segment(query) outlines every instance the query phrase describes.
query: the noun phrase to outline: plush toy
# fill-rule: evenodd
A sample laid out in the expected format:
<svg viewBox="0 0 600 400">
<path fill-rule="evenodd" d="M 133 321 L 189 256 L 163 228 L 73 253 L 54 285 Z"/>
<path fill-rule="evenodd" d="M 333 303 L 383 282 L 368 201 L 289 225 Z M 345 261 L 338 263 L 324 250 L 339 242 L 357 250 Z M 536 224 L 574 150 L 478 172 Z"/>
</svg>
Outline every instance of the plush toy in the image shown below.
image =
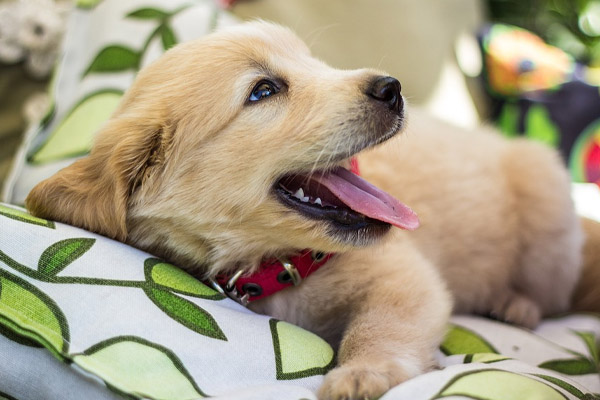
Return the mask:
<svg viewBox="0 0 600 400">
<path fill-rule="evenodd" d="M 69 1 L 37 0 L 14 0 L 0 3 L 0 62 L 10 64 L 25 61 L 24 66 L 31 75 L 37 78 L 43 78 L 49 75 L 55 63 L 64 29 L 66 15 L 69 8 Z"/>
</svg>

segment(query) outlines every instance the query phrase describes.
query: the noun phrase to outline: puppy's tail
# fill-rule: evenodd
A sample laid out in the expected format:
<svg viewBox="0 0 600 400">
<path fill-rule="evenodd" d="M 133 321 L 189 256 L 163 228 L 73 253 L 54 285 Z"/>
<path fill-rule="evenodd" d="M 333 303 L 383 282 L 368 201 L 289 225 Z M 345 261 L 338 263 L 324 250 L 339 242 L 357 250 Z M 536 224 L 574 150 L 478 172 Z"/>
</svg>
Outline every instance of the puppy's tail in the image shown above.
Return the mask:
<svg viewBox="0 0 600 400">
<path fill-rule="evenodd" d="M 573 295 L 573 305 L 572 309 L 576 311 L 590 311 L 600 313 L 600 223 L 586 218 L 581 219 L 586 238 L 583 253 L 583 266 L 580 278 Z"/>
</svg>

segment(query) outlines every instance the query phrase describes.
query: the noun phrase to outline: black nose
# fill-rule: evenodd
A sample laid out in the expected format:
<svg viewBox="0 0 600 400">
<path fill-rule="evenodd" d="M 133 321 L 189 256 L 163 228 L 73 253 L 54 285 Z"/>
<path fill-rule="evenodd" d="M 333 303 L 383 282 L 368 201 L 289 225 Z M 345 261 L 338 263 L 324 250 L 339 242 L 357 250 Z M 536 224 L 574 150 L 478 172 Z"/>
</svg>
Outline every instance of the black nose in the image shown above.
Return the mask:
<svg viewBox="0 0 600 400">
<path fill-rule="evenodd" d="M 375 79 L 367 90 L 366 94 L 376 100 L 386 103 L 390 110 L 398 112 L 400 111 L 403 105 L 403 101 L 400 93 L 401 91 L 401 86 L 399 81 L 392 77 L 388 76 L 386 77 L 379 77 Z"/>
</svg>

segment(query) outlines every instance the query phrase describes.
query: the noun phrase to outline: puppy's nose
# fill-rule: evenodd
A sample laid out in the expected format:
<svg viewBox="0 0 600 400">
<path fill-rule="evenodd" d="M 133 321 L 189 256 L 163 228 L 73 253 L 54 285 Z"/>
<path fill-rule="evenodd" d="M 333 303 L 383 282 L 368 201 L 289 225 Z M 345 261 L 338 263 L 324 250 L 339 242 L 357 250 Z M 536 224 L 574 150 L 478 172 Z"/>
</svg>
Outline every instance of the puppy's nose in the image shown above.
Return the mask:
<svg viewBox="0 0 600 400">
<path fill-rule="evenodd" d="M 400 111 L 403 105 L 403 101 L 400 93 L 401 91 L 401 86 L 398 80 L 390 76 L 384 77 L 383 76 L 375 79 L 367 90 L 366 94 L 375 100 L 383 102 L 387 104 L 390 110 L 398 112 Z"/>
</svg>

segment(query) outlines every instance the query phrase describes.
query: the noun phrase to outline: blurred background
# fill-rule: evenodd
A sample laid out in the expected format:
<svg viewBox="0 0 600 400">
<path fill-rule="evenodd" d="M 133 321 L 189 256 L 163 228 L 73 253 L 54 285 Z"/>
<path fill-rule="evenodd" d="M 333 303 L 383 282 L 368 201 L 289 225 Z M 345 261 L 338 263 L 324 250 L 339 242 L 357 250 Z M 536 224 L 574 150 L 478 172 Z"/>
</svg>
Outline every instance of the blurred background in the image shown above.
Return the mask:
<svg viewBox="0 0 600 400">
<path fill-rule="evenodd" d="M 183 32 L 194 23 L 191 12 L 166 12 L 170 9 L 207 8 L 207 31 L 239 21 L 261 18 L 289 26 L 307 42 L 316 56 L 338 68 L 375 67 L 397 77 L 402 83 L 403 93 L 411 104 L 427 109 L 434 116 L 465 127 L 473 127 L 483 123 L 494 123 L 508 136 L 528 136 L 559 148 L 577 181 L 600 182 L 600 32 L 600 0 L 223 0 L 133 0 L 129 3 L 110 0 L 0 0 L 0 185 L 13 170 L 2 199 L 19 203 L 27 189 L 39 178 L 29 179 L 29 175 L 42 171 L 47 174 L 64 165 L 68 158 L 84 154 L 86 149 L 70 153 L 54 165 L 55 159 L 37 157 L 35 152 L 46 145 L 72 113 L 64 104 L 87 99 L 86 89 L 117 77 L 119 91 L 138 69 L 168 48 L 187 37 Z M 121 30 L 132 36 L 134 24 L 147 24 L 151 21 L 162 21 L 144 45 L 144 54 L 138 54 L 129 47 L 111 45 L 101 50 L 84 74 L 78 73 L 77 82 L 69 78 L 69 66 L 90 55 L 85 54 L 102 35 L 112 41 L 135 41 L 130 37 L 119 38 Z M 61 92 L 79 87 L 75 98 L 64 102 Z M 128 3 L 133 11 L 116 19 L 114 9 L 126 9 Z M 15 156 L 26 131 L 30 132 L 20 154 Z M 74 142 L 63 138 L 53 144 Z M 197 26 L 193 37 L 203 34 Z M 54 67 L 58 64 L 63 68 L 58 73 Z M 20 189 L 18 181 L 27 181 Z M 54 84 L 50 83 L 54 71 Z"/>
<path fill-rule="evenodd" d="M 568 52 L 578 60 L 596 67 L 600 66 L 600 1 L 594 0 L 485 0 L 488 20 L 516 25 L 535 32 L 549 43 Z"/>
</svg>

